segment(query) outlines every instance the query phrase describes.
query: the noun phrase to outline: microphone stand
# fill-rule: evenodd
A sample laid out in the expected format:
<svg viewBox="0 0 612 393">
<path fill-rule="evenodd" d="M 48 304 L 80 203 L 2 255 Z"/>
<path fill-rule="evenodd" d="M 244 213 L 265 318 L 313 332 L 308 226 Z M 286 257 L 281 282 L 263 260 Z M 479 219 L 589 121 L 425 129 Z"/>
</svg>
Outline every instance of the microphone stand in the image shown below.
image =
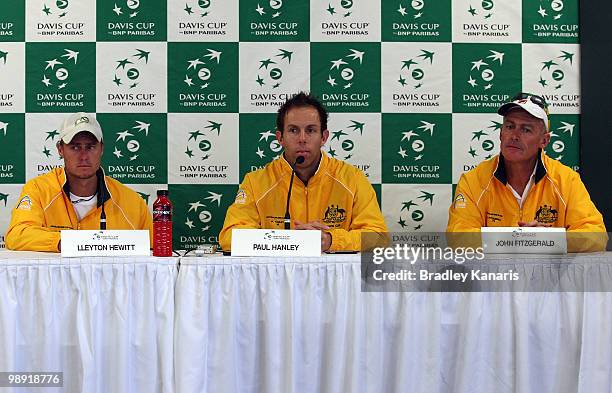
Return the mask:
<svg viewBox="0 0 612 393">
<path fill-rule="evenodd" d="M 289 188 L 286 203 L 286 210 L 284 218 L 284 227 L 285 231 L 290 229 L 290 222 L 291 222 L 289 210 L 289 206 L 292 189 L 295 173 L 295 169 L 297 164 L 301 164 L 305 161 L 303 156 L 298 156 L 295 162 L 292 166 L 292 171 Z"/>
<path fill-rule="evenodd" d="M 102 176 L 100 180 L 99 187 L 100 191 L 99 195 L 102 202 L 100 220 L 100 230 L 106 230 L 106 217 L 104 205 L 105 203 L 105 194 L 104 177 L 104 173 L 102 173 Z"/>
</svg>

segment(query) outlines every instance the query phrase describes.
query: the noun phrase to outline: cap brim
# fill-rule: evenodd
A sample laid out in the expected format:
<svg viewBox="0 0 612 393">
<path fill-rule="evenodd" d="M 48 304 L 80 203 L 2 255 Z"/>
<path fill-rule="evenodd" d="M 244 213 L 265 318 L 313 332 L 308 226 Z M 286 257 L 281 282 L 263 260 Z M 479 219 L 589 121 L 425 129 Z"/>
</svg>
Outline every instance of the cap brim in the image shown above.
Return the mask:
<svg viewBox="0 0 612 393">
<path fill-rule="evenodd" d="M 548 122 L 549 120 L 545 110 L 536 104 L 529 101 L 525 102 L 526 103 L 510 102 L 502 105 L 498 110 L 498 114 L 502 116 L 506 116 L 510 111 L 518 108 L 524 110 L 531 115 L 543 121 L 545 125 L 545 128 L 548 132 Z"/>
<path fill-rule="evenodd" d="M 62 137 L 62 141 L 67 144 L 69 144 L 76 135 L 82 132 L 87 132 L 91 134 L 95 137 L 98 142 L 102 142 L 102 138 L 101 138 L 94 132 L 88 129 L 84 128 L 85 129 L 78 129 L 74 130 L 69 133 L 68 133 Z"/>
</svg>

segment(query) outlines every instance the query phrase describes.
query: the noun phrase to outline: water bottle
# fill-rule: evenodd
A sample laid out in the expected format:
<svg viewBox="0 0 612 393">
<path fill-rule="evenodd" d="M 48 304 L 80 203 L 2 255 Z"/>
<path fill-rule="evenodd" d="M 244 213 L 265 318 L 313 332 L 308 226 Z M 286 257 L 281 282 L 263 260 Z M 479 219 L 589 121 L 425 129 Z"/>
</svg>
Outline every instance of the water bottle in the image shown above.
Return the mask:
<svg viewBox="0 0 612 393">
<path fill-rule="evenodd" d="M 168 197 L 168 190 L 157 190 L 157 198 L 153 205 L 153 234 L 154 238 L 153 245 L 153 256 L 168 257 L 172 255 L 172 204 Z"/>
</svg>

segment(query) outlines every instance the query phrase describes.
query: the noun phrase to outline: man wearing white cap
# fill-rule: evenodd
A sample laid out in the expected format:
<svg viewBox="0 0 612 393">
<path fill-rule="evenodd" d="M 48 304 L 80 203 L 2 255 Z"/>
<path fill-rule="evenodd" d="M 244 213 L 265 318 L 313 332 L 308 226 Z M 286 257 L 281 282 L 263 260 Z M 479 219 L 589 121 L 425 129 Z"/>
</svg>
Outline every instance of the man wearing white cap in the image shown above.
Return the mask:
<svg viewBox="0 0 612 393">
<path fill-rule="evenodd" d="M 505 118 L 500 133 L 501 153 L 480 164 L 475 168 L 462 175 L 458 183 L 454 199 L 449 209 L 448 232 L 474 232 L 485 226 L 526 226 L 565 227 L 568 231 L 605 232 L 603 217 L 596 208 L 578 174 L 570 168 L 546 155 L 544 149 L 550 140 L 549 122 L 547 105 L 543 97 L 520 92 L 513 100 L 501 106 L 497 112 Z"/>
<path fill-rule="evenodd" d="M 152 224 L 151 215 L 143 199 L 136 193 L 114 179 L 105 176 L 100 166 L 103 149 L 103 134 L 100 126 L 94 116 L 82 112 L 71 115 L 63 121 L 59 131 L 59 141 L 57 146 L 60 157 L 64 159 L 64 167 L 55 169 L 31 180 L 24 186 L 19 201 L 13 211 L 10 225 L 5 237 L 6 248 L 13 250 L 46 251 L 53 252 L 61 251 L 60 231 L 64 229 L 144 229 L 151 230 Z M 102 224 L 104 215 L 106 216 L 106 225 Z"/>
</svg>

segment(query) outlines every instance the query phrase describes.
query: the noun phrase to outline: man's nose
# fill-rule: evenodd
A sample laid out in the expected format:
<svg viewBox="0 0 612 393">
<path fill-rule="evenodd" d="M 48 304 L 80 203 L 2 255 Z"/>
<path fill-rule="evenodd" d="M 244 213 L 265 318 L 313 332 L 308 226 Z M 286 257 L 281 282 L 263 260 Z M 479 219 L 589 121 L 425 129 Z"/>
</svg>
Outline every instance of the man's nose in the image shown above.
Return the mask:
<svg viewBox="0 0 612 393">
<path fill-rule="evenodd" d="M 306 132 L 305 130 L 301 130 L 299 134 L 299 142 L 306 142 Z"/>
</svg>

